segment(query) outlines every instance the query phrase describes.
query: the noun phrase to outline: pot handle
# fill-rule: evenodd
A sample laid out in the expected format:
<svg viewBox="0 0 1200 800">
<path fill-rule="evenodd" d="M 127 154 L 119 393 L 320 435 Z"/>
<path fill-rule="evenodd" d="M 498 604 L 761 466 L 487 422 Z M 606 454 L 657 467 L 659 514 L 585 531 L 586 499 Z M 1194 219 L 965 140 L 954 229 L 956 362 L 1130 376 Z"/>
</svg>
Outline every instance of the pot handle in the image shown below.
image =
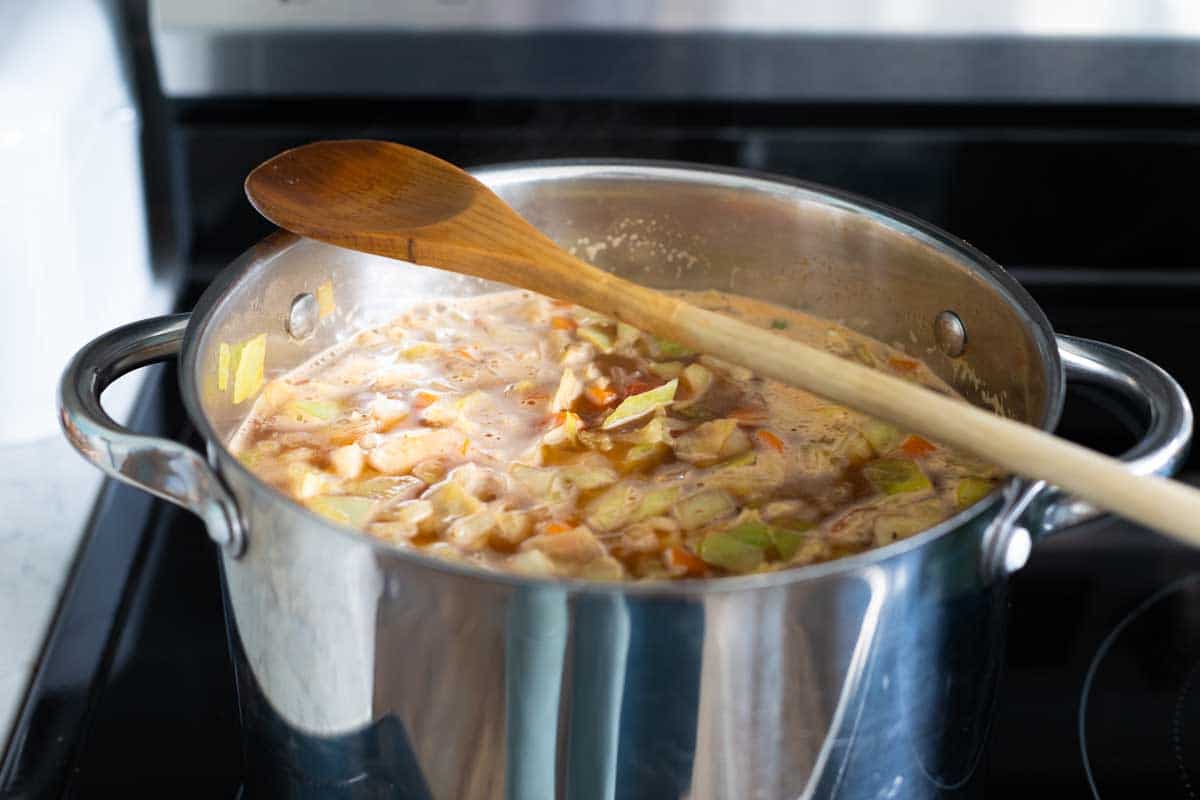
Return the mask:
<svg viewBox="0 0 1200 800">
<path fill-rule="evenodd" d="M 1169 476 L 1175 473 L 1187 455 L 1193 424 L 1191 405 L 1182 388 L 1169 374 L 1145 358 L 1113 345 L 1088 339 L 1059 335 L 1057 340 L 1067 382 L 1093 386 L 1126 401 L 1145 421 L 1145 429 L 1139 441 L 1120 457 L 1132 474 Z M 1046 487 L 1043 493 L 1039 535 L 1049 534 L 1100 516 L 1105 512 L 1088 502 L 1072 496 L 1054 487 Z"/>
<path fill-rule="evenodd" d="M 205 522 L 209 535 L 233 557 L 240 556 L 245 547 L 244 528 L 232 494 L 201 454 L 179 442 L 138 434 L 119 425 L 106 413 L 100 402 L 100 395 L 114 380 L 135 369 L 174 358 L 180 352 L 190 314 L 177 314 L 148 319 L 122 326 L 98 337 L 77 352 L 62 375 L 59 391 L 59 420 L 68 440 L 81 454 L 107 474 L 193 512 Z"/>
<path fill-rule="evenodd" d="M 1191 405 L 1179 384 L 1164 370 L 1141 356 L 1113 345 L 1083 338 L 1058 335 L 1057 343 L 1067 382 L 1093 386 L 1121 400 L 1145 421 L 1145 430 L 1136 445 L 1121 456 L 1131 473 L 1141 475 L 1155 474 L 1166 476 L 1173 474 L 1185 458 L 1191 438 L 1193 421 Z M 1044 481 L 1032 482 L 1021 482 L 985 536 L 981 565 L 986 575 L 993 576 L 1010 573 L 1023 566 L 1033 541 L 1102 515 L 1107 512 Z"/>
</svg>

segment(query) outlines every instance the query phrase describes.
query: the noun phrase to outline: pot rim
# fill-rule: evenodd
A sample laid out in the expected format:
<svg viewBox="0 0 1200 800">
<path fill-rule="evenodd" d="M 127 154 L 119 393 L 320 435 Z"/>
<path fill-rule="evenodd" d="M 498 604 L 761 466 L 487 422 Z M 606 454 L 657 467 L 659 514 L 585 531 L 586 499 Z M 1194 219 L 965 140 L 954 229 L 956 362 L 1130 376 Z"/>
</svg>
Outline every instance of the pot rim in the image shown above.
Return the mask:
<svg viewBox="0 0 1200 800">
<path fill-rule="evenodd" d="M 913 536 L 879 548 L 825 562 L 754 575 L 684 580 L 613 582 L 527 576 L 453 562 L 392 545 L 353 528 L 336 524 L 298 503 L 248 470 L 215 432 L 200 404 L 195 372 L 200 343 L 215 314 L 228 298 L 228 292 L 249 270 L 274 259 L 302 240 L 301 236 L 278 229 L 242 253 L 218 274 L 195 305 L 188 323 L 180 359 L 179 384 L 187 413 L 207 443 L 210 455 L 251 483 L 256 489 L 285 502 L 340 537 L 373 548 L 378 555 L 476 580 L 589 594 L 680 596 L 770 588 L 866 569 L 932 543 L 989 512 L 1022 478 L 1014 475 L 996 487 L 987 498 Z M 749 189 L 776 196 L 810 200 L 863 216 L 948 255 L 971 270 L 1011 303 L 1033 331 L 1043 367 L 1047 401 L 1037 426 L 1051 432 L 1059 422 L 1064 402 L 1065 380 L 1053 329 L 1033 297 L 997 263 L 965 241 L 906 212 L 845 191 L 810 182 L 757 171 L 678 161 L 631 159 L 554 159 L 503 163 L 470 169 L 470 173 L 493 188 L 527 178 L 531 171 L 553 179 L 621 176 L 696 182 L 719 187 Z"/>
</svg>

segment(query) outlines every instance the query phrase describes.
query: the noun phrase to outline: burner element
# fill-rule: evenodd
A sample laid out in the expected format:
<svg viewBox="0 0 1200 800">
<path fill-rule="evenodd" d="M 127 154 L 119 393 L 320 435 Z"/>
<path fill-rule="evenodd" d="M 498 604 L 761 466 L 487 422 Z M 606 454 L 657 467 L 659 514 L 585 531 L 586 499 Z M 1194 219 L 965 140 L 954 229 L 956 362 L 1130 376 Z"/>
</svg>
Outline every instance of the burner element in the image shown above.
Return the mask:
<svg viewBox="0 0 1200 800">
<path fill-rule="evenodd" d="M 1083 765 L 1095 798 L 1142 796 L 1200 798 L 1200 688 L 1196 677 L 1200 669 L 1200 573 L 1193 573 L 1164 586 L 1130 611 L 1104 639 L 1091 663 L 1083 685 L 1078 726 Z"/>
</svg>

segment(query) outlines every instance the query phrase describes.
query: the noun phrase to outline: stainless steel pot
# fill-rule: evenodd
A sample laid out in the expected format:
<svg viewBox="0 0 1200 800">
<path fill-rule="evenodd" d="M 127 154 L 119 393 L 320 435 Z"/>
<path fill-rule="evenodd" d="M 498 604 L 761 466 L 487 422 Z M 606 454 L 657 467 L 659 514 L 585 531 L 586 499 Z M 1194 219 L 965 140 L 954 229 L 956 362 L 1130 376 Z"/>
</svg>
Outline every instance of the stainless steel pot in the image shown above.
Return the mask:
<svg viewBox="0 0 1200 800">
<path fill-rule="evenodd" d="M 966 791 L 986 734 L 1005 629 L 1005 577 L 1023 564 L 1032 541 L 1098 512 L 1048 486 L 1013 479 L 988 499 L 923 534 L 871 553 L 783 573 L 693 583 L 610 585 L 497 576 L 395 549 L 314 515 L 253 477 L 224 446 L 248 407 L 218 387 L 218 347 L 266 332 L 268 369 L 284 371 L 363 326 L 388 320 L 414 299 L 477 294 L 496 286 L 276 233 L 224 270 L 191 314 L 147 320 L 108 333 L 82 349 L 64 373 L 61 423 L 74 445 L 105 472 L 198 513 L 220 546 L 250 764 L 262 781 L 293 793 L 454 798 L 656 798 L 934 797 Z M 1050 430 L 1058 422 L 1066 379 L 1105 386 L 1143 412 L 1148 424 L 1140 444 L 1125 457 L 1132 473 L 1171 473 L 1191 438 L 1191 410 L 1177 383 L 1137 355 L 1104 344 L 1054 335 L 1042 312 L 1015 281 L 973 248 L 903 214 L 821 187 L 744 173 L 674 165 L 584 162 L 501 166 L 476 173 L 543 231 L 607 269 L 655 286 L 728 289 L 836 319 L 921 357 L 972 401 Z M 105 385 L 134 368 L 180 355 L 182 392 L 191 418 L 207 442 L 207 459 L 179 443 L 133 434 L 108 419 L 98 402 Z M 321 320 L 311 294 L 331 279 L 338 311 Z"/>
</svg>

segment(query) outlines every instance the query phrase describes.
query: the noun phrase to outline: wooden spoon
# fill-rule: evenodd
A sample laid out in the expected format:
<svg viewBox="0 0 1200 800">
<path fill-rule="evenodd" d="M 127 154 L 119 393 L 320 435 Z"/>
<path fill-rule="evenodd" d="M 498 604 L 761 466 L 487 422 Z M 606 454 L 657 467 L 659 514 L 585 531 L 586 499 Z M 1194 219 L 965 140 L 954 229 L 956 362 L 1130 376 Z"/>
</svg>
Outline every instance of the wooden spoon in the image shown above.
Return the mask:
<svg viewBox="0 0 1200 800">
<path fill-rule="evenodd" d="M 398 144 L 375 141 L 327 141 L 291 149 L 263 163 L 249 175 L 244 186 L 251 203 L 266 218 L 284 229 L 338 246 L 490 279 L 576 303 L 689 347 L 747 367 L 758 374 L 791 384 L 978 456 L 1012 472 L 1053 483 L 1101 507 L 1200 545 L 1200 492 L 1162 477 L 1132 475 L 1119 461 L 946 396 L 614 276 L 573 257 L 532 226 L 487 187 L 462 170 L 427 153 Z"/>
</svg>

